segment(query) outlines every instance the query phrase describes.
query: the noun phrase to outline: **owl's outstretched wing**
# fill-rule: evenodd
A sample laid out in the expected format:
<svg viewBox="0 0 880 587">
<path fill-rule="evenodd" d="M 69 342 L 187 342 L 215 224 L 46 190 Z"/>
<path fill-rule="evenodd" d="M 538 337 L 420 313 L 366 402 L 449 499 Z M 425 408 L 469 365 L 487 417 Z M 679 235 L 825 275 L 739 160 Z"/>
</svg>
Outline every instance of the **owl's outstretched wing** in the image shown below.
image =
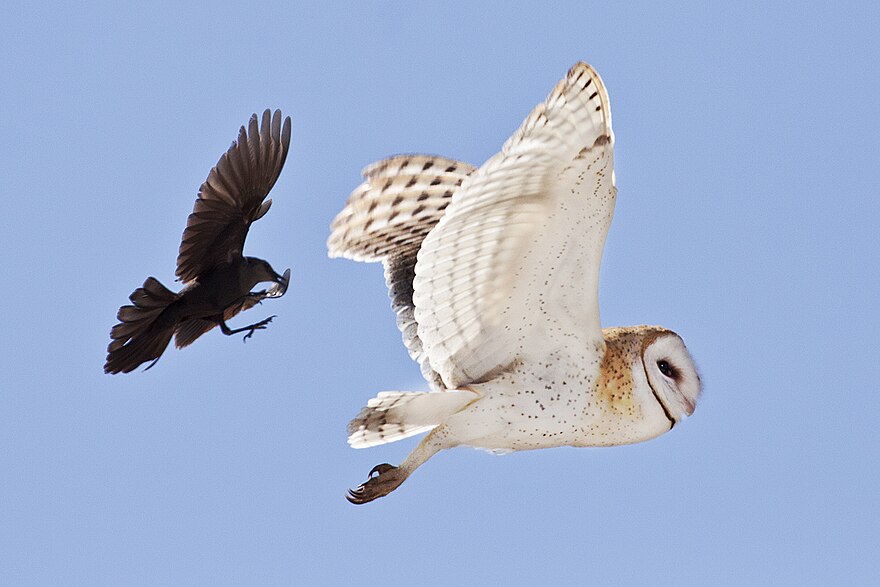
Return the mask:
<svg viewBox="0 0 880 587">
<path fill-rule="evenodd" d="M 465 179 L 453 195 L 446 212 L 421 243 L 415 273 L 413 300 L 420 341 L 431 365 L 449 388 L 480 381 L 533 352 L 543 359 L 551 349 L 538 348 L 549 334 L 576 333 L 572 344 L 593 345 L 593 353 L 604 350 L 598 312 L 598 276 L 601 253 L 614 208 L 613 137 L 609 99 L 600 77 L 588 64 L 577 63 L 494 157 Z"/>
<path fill-rule="evenodd" d="M 399 329 L 411 357 L 420 364 L 423 375 L 435 390 L 445 389 L 438 374 L 431 369 L 419 338 L 412 297 L 417 252 L 425 236 L 436 224 L 445 212 L 454 192 L 476 168 L 466 163 L 438 156 L 424 155 L 399 155 L 382 160 L 363 169 L 365 181 L 352 192 L 345 207 L 332 222 L 327 251 L 331 257 L 344 257 L 361 261 L 383 261 L 385 277 Z"/>
<path fill-rule="evenodd" d="M 272 200 L 264 201 L 280 175 L 289 149 L 291 126 L 290 117 L 285 118 L 282 129 L 281 111 L 277 110 L 273 114 L 266 109 L 259 127 L 256 114 L 251 116 L 247 129 L 242 125 L 237 140 L 220 159 L 200 188 L 193 210 L 188 218 L 179 251 L 176 274 L 179 281 L 188 282 L 214 267 L 241 257 L 243 245 L 250 225 L 267 213 Z"/>
</svg>

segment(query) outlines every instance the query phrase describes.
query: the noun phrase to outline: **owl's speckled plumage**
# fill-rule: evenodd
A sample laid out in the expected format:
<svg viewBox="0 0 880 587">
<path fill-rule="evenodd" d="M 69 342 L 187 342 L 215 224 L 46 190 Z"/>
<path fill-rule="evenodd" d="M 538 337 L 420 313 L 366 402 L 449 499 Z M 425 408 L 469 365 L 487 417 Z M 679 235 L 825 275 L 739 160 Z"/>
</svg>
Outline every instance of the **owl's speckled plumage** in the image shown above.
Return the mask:
<svg viewBox="0 0 880 587">
<path fill-rule="evenodd" d="M 607 446 L 644 441 L 665 432 L 693 411 L 701 385 L 690 355 L 677 334 L 657 326 L 600 329 L 598 301 L 598 275 L 602 249 L 614 210 L 613 136 L 609 98 L 600 77 L 588 64 L 578 62 L 497 153 L 479 168 L 443 157 L 402 154 L 364 169 L 365 181 L 352 193 L 344 210 L 334 220 L 328 247 L 331 256 L 382 262 L 404 342 L 434 391 L 430 392 L 381 392 L 349 425 L 349 443 L 355 447 L 372 446 L 431 431 L 399 467 L 378 465 L 366 483 L 349 493 L 351 502 L 364 503 L 388 494 L 437 451 L 462 444 L 500 452 L 564 446 Z"/>
</svg>

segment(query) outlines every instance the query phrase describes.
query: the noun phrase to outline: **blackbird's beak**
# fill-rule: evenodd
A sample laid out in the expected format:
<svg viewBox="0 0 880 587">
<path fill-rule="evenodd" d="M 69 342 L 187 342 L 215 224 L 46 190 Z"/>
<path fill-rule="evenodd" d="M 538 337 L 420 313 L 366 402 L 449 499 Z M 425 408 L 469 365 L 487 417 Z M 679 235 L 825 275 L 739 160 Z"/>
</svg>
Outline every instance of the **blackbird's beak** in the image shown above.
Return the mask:
<svg viewBox="0 0 880 587">
<path fill-rule="evenodd" d="M 289 284 L 290 276 L 290 270 L 289 268 L 285 270 L 284 275 L 279 275 L 276 273 L 274 279 L 276 283 L 272 285 L 266 293 L 266 297 L 282 297 L 286 292 Z"/>
</svg>

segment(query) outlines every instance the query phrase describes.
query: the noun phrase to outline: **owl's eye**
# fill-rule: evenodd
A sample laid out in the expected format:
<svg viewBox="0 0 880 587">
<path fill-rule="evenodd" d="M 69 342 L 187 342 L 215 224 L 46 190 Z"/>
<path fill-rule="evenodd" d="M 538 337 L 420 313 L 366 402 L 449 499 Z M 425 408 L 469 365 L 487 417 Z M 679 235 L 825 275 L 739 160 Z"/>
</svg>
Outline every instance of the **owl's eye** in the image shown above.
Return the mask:
<svg viewBox="0 0 880 587">
<path fill-rule="evenodd" d="M 668 362 L 664 360 L 657 361 L 657 365 L 663 375 L 670 378 L 675 378 L 675 370 L 670 366 Z"/>
</svg>

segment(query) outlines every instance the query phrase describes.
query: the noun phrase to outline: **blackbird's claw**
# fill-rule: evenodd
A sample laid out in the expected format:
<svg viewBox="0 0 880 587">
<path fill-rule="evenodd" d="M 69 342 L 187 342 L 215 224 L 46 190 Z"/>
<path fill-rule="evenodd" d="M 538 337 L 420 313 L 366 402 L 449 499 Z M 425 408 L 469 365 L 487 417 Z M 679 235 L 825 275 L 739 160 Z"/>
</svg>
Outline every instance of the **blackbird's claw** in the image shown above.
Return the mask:
<svg viewBox="0 0 880 587">
<path fill-rule="evenodd" d="M 252 337 L 254 331 L 259 330 L 265 329 L 267 326 L 277 315 L 273 315 L 265 319 L 246 328 L 248 332 L 243 338 L 243 342 L 246 342 L 248 338 Z"/>
</svg>

